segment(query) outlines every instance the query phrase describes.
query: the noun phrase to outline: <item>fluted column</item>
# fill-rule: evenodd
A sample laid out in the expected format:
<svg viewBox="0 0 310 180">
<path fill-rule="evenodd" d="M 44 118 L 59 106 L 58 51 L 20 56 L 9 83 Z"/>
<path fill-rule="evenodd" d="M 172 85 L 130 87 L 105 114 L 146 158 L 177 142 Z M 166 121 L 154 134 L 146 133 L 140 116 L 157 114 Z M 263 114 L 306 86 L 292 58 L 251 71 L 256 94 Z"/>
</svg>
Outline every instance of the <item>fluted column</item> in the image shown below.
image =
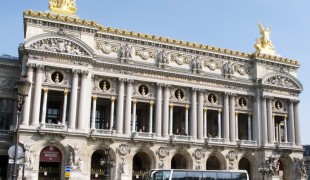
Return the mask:
<svg viewBox="0 0 310 180">
<path fill-rule="evenodd" d="M 23 125 L 27 125 L 28 127 L 29 123 L 30 113 L 30 109 L 32 98 L 33 76 L 33 69 L 35 66 L 35 64 L 27 64 L 27 70 L 28 68 L 27 77 L 28 75 L 27 80 L 31 83 L 29 91 L 28 96 L 25 97 L 24 108 L 23 112 L 23 116 L 21 124 Z"/>
<path fill-rule="evenodd" d="M 224 113 L 223 111 L 224 115 L 224 139 L 227 143 L 228 142 L 230 141 L 229 136 L 229 101 L 228 97 L 229 99 L 229 95 L 228 93 L 224 93 Z"/>
<path fill-rule="evenodd" d="M 161 137 L 162 135 L 162 84 L 157 84 L 157 90 L 156 107 L 156 116 L 155 114 L 156 119 L 155 126 L 156 126 L 156 130 L 155 132 L 157 137 Z"/>
<path fill-rule="evenodd" d="M 300 132 L 300 127 L 299 112 L 299 101 L 295 101 L 294 106 L 294 120 L 295 126 L 294 124 L 295 130 L 295 141 L 296 145 L 300 146 L 301 145 Z"/>
<path fill-rule="evenodd" d="M 90 122 L 88 121 L 90 120 L 85 118 L 85 109 L 84 105 L 85 105 L 87 101 L 86 98 L 90 98 L 86 96 L 87 92 L 87 81 L 88 71 L 82 71 L 81 78 L 81 83 L 79 101 L 78 121 L 78 124 L 77 129 L 81 130 L 85 130 L 86 126 L 85 123 Z M 87 127 L 89 127 L 89 123 L 88 123 Z"/>
<path fill-rule="evenodd" d="M 134 81 L 130 79 L 128 79 L 127 82 L 126 100 L 125 109 L 125 121 L 124 134 L 129 135 L 130 133 L 130 126 L 133 121 L 131 112 L 132 104 L 132 99 L 133 85 Z"/>
<path fill-rule="evenodd" d="M 262 122 L 263 118 L 262 116 L 263 112 L 261 108 L 262 108 L 262 104 L 261 106 L 262 101 L 260 91 L 257 87 L 256 90 L 256 95 L 257 96 L 253 97 L 253 101 L 254 99 L 252 106 L 253 104 L 254 110 L 253 108 L 252 124 L 253 128 L 252 129 L 253 138 L 252 139 L 258 142 L 258 145 L 261 146 L 263 141 L 263 134 Z"/>
<path fill-rule="evenodd" d="M 221 115 L 222 109 L 219 109 L 218 112 L 218 138 L 222 138 L 221 135 L 222 134 L 221 129 L 222 127 L 221 122 L 222 120 Z"/>
<path fill-rule="evenodd" d="M 274 132 L 274 137 L 273 135 L 274 139 L 274 142 L 280 142 L 278 141 L 279 133 L 278 124 L 275 123 L 275 116 L 273 113 L 272 117 L 273 127 L 272 125 Z"/>
<path fill-rule="evenodd" d="M 43 91 L 44 92 L 43 95 L 42 112 L 41 110 L 41 123 L 45 123 L 46 121 L 45 122 L 46 116 L 47 103 L 48 89 L 49 88 L 44 88 Z"/>
<path fill-rule="evenodd" d="M 78 80 L 79 74 L 78 76 L 79 70 L 72 70 L 72 77 L 71 94 L 70 102 L 69 117 L 69 127 L 70 129 L 74 129 L 76 128 L 76 124 L 77 104 L 78 86 Z"/>
<path fill-rule="evenodd" d="M 136 109 L 137 101 L 135 100 L 132 101 L 133 105 L 132 120 L 132 132 L 140 131 L 141 130 L 136 130 Z"/>
<path fill-rule="evenodd" d="M 274 129 L 272 115 L 272 99 L 270 96 L 267 100 L 267 115 L 268 131 L 268 142 L 271 144 L 275 143 L 274 142 Z"/>
<path fill-rule="evenodd" d="M 230 114 L 229 112 L 230 118 L 230 141 L 234 143 L 235 141 L 236 143 L 236 135 L 235 122 L 236 124 L 235 119 L 235 96 L 233 93 L 230 97 Z"/>
<path fill-rule="evenodd" d="M 203 120 L 204 122 L 203 125 L 204 123 L 203 128 L 204 134 L 204 138 L 207 138 L 207 108 L 202 109 L 204 110 L 203 115 Z"/>
<path fill-rule="evenodd" d="M 188 115 L 189 107 L 190 107 L 187 103 L 185 106 L 185 134 L 188 135 L 189 133 L 188 132 L 189 128 L 188 123 Z"/>
<path fill-rule="evenodd" d="M 236 132 L 236 140 L 239 140 L 238 133 L 239 132 L 238 129 L 238 112 L 235 112 L 235 124 L 236 128 L 235 126 Z"/>
<path fill-rule="evenodd" d="M 191 106 L 190 126 L 190 135 L 192 136 L 193 140 L 197 139 L 197 89 L 194 89 L 193 87 L 192 91 Z"/>
<path fill-rule="evenodd" d="M 42 82 L 42 78 L 44 67 L 43 65 L 37 65 L 36 70 L 36 76 L 34 92 L 33 106 L 32 111 L 32 120 L 31 125 L 36 126 L 39 124 L 39 118 L 40 112 L 41 100 Z"/>
<path fill-rule="evenodd" d="M 124 102 L 124 79 L 119 79 L 119 83 L 118 94 L 117 104 L 116 125 L 116 133 L 119 134 L 123 134 L 123 124 Z"/>
<path fill-rule="evenodd" d="M 149 133 L 153 133 L 153 109 L 154 101 L 150 101 L 149 117 Z"/>
<path fill-rule="evenodd" d="M 66 125 L 67 110 L 67 103 L 68 95 L 68 91 L 66 88 L 64 91 L 63 109 L 62 121 L 62 125 Z"/>
<path fill-rule="evenodd" d="M 252 128 L 251 115 L 253 114 L 249 113 L 248 116 L 248 140 L 252 140 Z"/>
<path fill-rule="evenodd" d="M 198 93 L 198 107 L 197 111 L 198 115 L 197 114 L 198 127 L 197 125 L 198 131 L 198 138 L 199 140 L 203 139 L 203 126 L 204 128 L 203 123 L 203 105 L 204 99 L 203 94 L 203 90 L 200 90 Z"/>
<path fill-rule="evenodd" d="M 115 97 L 113 96 L 111 97 L 111 101 L 110 116 L 110 128 L 108 129 L 112 130 L 113 129 L 114 115 L 115 100 Z"/>
<path fill-rule="evenodd" d="M 295 143 L 295 129 L 294 124 L 295 126 L 294 119 L 293 104 L 293 100 L 289 100 L 289 121 L 288 119 L 289 123 L 289 142 L 292 142 L 293 146 Z"/>
<path fill-rule="evenodd" d="M 97 102 L 96 104 L 97 100 L 97 95 L 93 95 L 92 108 L 92 116 L 91 129 L 95 129 L 96 114 L 96 106 Z"/>
<path fill-rule="evenodd" d="M 170 85 L 166 85 L 164 89 L 164 96 L 163 113 L 163 137 L 168 137 L 168 133 L 169 121 L 169 106 L 170 90 Z"/>
<path fill-rule="evenodd" d="M 265 95 L 262 99 L 262 104 L 261 102 L 262 108 L 262 129 L 261 127 L 262 131 L 262 136 L 263 144 L 266 144 L 268 141 L 267 125 L 267 112 L 266 103 L 266 99 Z"/>
<path fill-rule="evenodd" d="M 169 126 L 169 134 L 170 136 L 173 135 L 173 104 L 168 105 L 170 106 L 170 111 Z"/>
<path fill-rule="evenodd" d="M 287 133 L 288 135 L 287 128 L 287 115 L 285 115 L 284 118 L 284 142 L 287 142 Z"/>
</svg>

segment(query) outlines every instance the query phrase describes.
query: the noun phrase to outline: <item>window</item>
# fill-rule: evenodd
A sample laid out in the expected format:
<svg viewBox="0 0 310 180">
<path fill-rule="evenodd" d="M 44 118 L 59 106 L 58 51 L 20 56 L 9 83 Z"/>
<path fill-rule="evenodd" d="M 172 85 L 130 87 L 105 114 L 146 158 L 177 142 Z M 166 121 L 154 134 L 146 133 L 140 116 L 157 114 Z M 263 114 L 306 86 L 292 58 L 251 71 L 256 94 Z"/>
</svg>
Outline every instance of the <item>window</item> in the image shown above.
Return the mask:
<svg viewBox="0 0 310 180">
<path fill-rule="evenodd" d="M 13 120 L 14 102 L 13 100 L 7 99 L 0 99 L 0 129 L 3 130 L 9 130 Z"/>
<path fill-rule="evenodd" d="M 172 176 L 172 180 L 187 180 L 187 177 L 186 172 L 183 172 L 173 171 Z"/>
<path fill-rule="evenodd" d="M 57 124 L 61 123 L 60 115 L 61 109 L 61 104 L 62 104 L 61 102 L 49 101 L 47 105 L 47 106 L 46 123 L 53 124 Z"/>
</svg>

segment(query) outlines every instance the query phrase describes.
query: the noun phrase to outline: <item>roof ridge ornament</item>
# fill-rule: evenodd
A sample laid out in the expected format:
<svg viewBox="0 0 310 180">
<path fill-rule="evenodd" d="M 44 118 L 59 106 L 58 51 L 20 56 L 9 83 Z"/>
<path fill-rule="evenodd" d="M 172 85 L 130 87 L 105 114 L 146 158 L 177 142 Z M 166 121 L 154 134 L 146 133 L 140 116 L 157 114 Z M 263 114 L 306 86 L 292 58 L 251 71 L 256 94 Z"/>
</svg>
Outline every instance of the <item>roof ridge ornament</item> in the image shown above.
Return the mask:
<svg viewBox="0 0 310 180">
<path fill-rule="evenodd" d="M 77 9 L 75 0 L 49 0 L 49 9 L 53 12 L 68 15 L 74 15 L 76 13 Z"/>
<path fill-rule="evenodd" d="M 258 26 L 260 31 L 261 36 L 260 39 L 256 39 L 256 42 L 254 46 L 256 48 L 256 52 L 254 53 L 258 53 L 272 55 L 277 55 L 274 47 L 270 39 L 271 29 L 270 27 L 269 29 L 267 25 L 266 28 L 263 27 L 260 22 L 258 22 Z"/>
</svg>

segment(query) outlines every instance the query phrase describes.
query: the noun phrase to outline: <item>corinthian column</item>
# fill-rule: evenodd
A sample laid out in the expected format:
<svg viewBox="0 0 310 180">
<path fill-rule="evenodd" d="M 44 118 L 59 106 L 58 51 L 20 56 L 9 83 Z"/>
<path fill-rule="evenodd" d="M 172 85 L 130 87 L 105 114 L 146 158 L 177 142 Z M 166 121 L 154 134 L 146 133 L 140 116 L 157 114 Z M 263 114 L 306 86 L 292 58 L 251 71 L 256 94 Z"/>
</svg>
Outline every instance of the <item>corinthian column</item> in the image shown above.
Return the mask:
<svg viewBox="0 0 310 180">
<path fill-rule="evenodd" d="M 110 128 L 108 129 L 112 130 L 113 129 L 114 115 L 114 110 L 115 102 L 115 98 L 116 97 L 112 96 L 111 100 L 111 104 L 110 119 Z"/>
<path fill-rule="evenodd" d="M 222 129 L 221 120 L 221 115 L 222 109 L 219 109 L 218 112 L 218 138 L 222 138 L 221 135 L 221 127 Z"/>
<path fill-rule="evenodd" d="M 295 139 L 296 145 L 300 146 L 301 145 L 300 134 L 300 128 L 299 113 L 299 101 L 295 101 L 294 106 L 294 121 L 295 125 L 294 123 L 295 131 Z"/>
<path fill-rule="evenodd" d="M 158 82 L 157 86 L 157 90 L 156 107 L 156 120 L 155 124 L 156 128 L 156 135 L 157 137 L 161 137 L 162 135 L 162 84 L 159 84 Z"/>
<path fill-rule="evenodd" d="M 132 119 L 131 121 L 132 114 L 131 116 L 132 101 L 132 97 L 133 85 L 134 81 L 130 79 L 128 79 L 127 82 L 126 100 L 125 109 L 125 129 L 124 127 L 125 131 L 124 134 L 129 135 L 130 135 L 130 125 L 133 121 Z"/>
<path fill-rule="evenodd" d="M 197 109 L 198 115 L 198 138 L 199 140 L 203 139 L 203 127 L 204 129 L 203 122 L 203 101 L 204 101 L 203 97 L 204 99 L 203 94 L 203 90 L 200 90 L 198 94 L 198 111 Z"/>
<path fill-rule="evenodd" d="M 78 84 L 78 74 L 79 70 L 74 70 L 76 69 L 72 70 L 72 77 L 71 94 L 70 102 L 69 115 L 69 128 L 71 129 L 75 129 L 76 127 L 76 118 L 77 102 Z"/>
<path fill-rule="evenodd" d="M 173 135 L 173 104 L 170 104 L 170 116 L 169 120 L 170 118 L 169 123 L 169 134 L 170 136 Z"/>
<path fill-rule="evenodd" d="M 136 110 L 137 102 L 138 101 L 134 100 L 131 102 L 133 103 L 133 107 L 132 120 L 132 132 L 140 131 L 140 129 L 136 130 Z M 143 127 L 142 130 L 144 131 Z"/>
<path fill-rule="evenodd" d="M 166 85 L 164 89 L 164 96 L 163 113 L 163 137 L 168 137 L 168 129 L 169 123 L 168 125 L 169 119 L 169 106 L 170 90 L 170 85 Z"/>
<path fill-rule="evenodd" d="M 294 119 L 293 104 L 293 100 L 289 100 L 289 121 L 288 119 L 289 123 L 289 142 L 292 142 L 293 146 L 295 143 L 295 131 L 294 131 L 295 129 L 294 124 L 295 126 Z"/>
<path fill-rule="evenodd" d="M 235 112 L 235 120 L 236 124 L 235 122 L 236 129 L 235 127 L 236 131 L 236 139 L 238 140 L 239 139 L 238 134 L 239 136 L 238 131 L 239 133 L 238 128 L 238 112 Z"/>
<path fill-rule="evenodd" d="M 269 97 L 267 101 L 267 114 L 268 130 L 268 140 L 270 144 L 273 144 L 274 142 L 274 128 L 273 124 L 272 111 L 272 99 Z"/>
<path fill-rule="evenodd" d="M 20 124 L 28 126 L 29 124 L 30 110 L 32 94 L 32 89 L 33 85 L 32 87 L 33 81 L 33 69 L 35 66 L 35 64 L 27 64 L 28 71 L 27 76 L 28 76 L 27 79 L 31 83 L 28 96 L 25 97 L 24 107 L 23 114 L 22 123 Z"/>
<path fill-rule="evenodd" d="M 95 95 L 93 95 L 93 99 L 92 112 L 92 116 L 91 129 L 95 129 L 96 114 L 96 108 L 97 100 L 97 96 Z"/>
<path fill-rule="evenodd" d="M 229 101 L 228 97 L 229 99 L 229 95 L 228 93 L 224 93 L 224 113 L 223 111 L 224 117 L 224 124 L 223 122 L 224 128 L 224 139 L 227 143 L 228 142 L 230 141 L 229 136 Z"/>
<path fill-rule="evenodd" d="M 188 125 L 188 115 L 189 107 L 190 107 L 187 103 L 185 106 L 185 134 L 188 135 L 188 128 L 189 130 Z"/>
<path fill-rule="evenodd" d="M 43 92 L 44 90 L 43 99 L 42 108 L 41 119 L 41 123 L 45 123 L 46 115 L 47 103 L 48 89 L 49 88 L 44 88 Z"/>
<path fill-rule="evenodd" d="M 36 71 L 36 75 L 34 96 L 33 103 L 32 116 L 32 120 L 31 125 L 36 126 L 39 124 L 40 107 L 41 103 L 42 79 L 42 78 L 44 67 L 43 65 L 37 65 Z"/>
<path fill-rule="evenodd" d="M 231 142 L 234 142 L 232 143 L 236 142 L 235 123 L 236 123 L 235 120 L 235 96 L 234 94 L 230 96 L 230 114 L 229 112 L 230 116 L 230 138 Z"/>
<path fill-rule="evenodd" d="M 62 124 L 62 125 L 66 125 L 66 121 L 67 111 L 67 102 L 68 94 L 68 90 L 66 90 L 68 89 L 64 90 L 64 96 L 63 109 Z"/>
<path fill-rule="evenodd" d="M 203 117 L 204 125 L 203 126 L 204 134 L 204 138 L 207 138 L 207 108 L 204 108 Z"/>
<path fill-rule="evenodd" d="M 261 110 L 262 114 L 262 136 L 263 144 L 266 144 L 268 141 L 267 126 L 267 115 L 266 111 L 267 113 L 266 104 L 266 97 L 264 97 L 266 96 L 262 97 L 262 104 L 261 102 L 262 108 L 262 112 Z"/>
<path fill-rule="evenodd" d="M 89 119 L 85 119 L 85 107 L 87 100 L 85 99 L 89 97 L 86 96 L 87 92 L 87 81 L 88 71 L 83 71 L 81 76 L 81 84 L 79 100 L 80 100 L 79 103 L 78 120 L 78 127 L 76 127 L 80 130 L 85 130 L 86 127 L 85 122 L 89 122 Z M 89 124 L 86 126 L 89 127 Z"/>
<path fill-rule="evenodd" d="M 193 140 L 196 140 L 197 138 L 197 89 L 194 89 L 193 87 L 192 91 L 191 106 L 191 116 L 190 120 L 191 124 L 190 126 L 191 128 L 190 135 L 192 136 Z"/>
<path fill-rule="evenodd" d="M 150 107 L 149 112 L 150 110 L 149 115 L 149 133 L 153 133 L 153 108 L 154 102 L 152 101 L 150 101 Z"/>
<path fill-rule="evenodd" d="M 117 106 L 116 123 L 116 133 L 119 134 L 123 134 L 123 123 L 124 103 L 124 79 L 119 79 L 118 96 L 117 102 Z"/>
</svg>

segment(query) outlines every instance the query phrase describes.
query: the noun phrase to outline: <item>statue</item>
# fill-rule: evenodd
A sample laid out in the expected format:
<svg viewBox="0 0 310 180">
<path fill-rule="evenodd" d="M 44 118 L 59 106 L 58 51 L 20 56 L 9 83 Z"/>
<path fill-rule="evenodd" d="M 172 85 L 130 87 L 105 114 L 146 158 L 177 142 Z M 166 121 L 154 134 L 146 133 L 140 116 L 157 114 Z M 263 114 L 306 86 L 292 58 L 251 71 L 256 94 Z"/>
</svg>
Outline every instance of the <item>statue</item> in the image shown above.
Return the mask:
<svg viewBox="0 0 310 180">
<path fill-rule="evenodd" d="M 202 72 L 202 61 L 201 57 L 197 56 L 195 57 L 193 57 L 192 62 L 192 68 L 194 73 L 197 72 L 199 73 Z"/>
<path fill-rule="evenodd" d="M 120 53 L 121 61 L 121 62 L 125 62 L 130 63 L 132 62 L 133 52 L 133 47 L 128 44 L 124 44 L 126 45 L 121 45 Z"/>
<path fill-rule="evenodd" d="M 82 162 L 80 148 L 77 146 L 72 147 L 72 146 L 68 144 L 68 146 L 70 150 L 69 163 L 72 169 L 72 170 L 76 170 L 80 171 L 82 169 L 81 165 L 82 167 Z"/>
<path fill-rule="evenodd" d="M 235 71 L 234 70 L 234 64 L 233 64 L 229 61 L 223 65 L 223 70 L 225 79 L 226 78 L 232 78 L 232 75 L 233 77 Z"/>
<path fill-rule="evenodd" d="M 26 144 L 24 143 L 25 152 L 24 156 L 25 164 L 26 168 L 32 169 L 33 167 L 34 156 L 35 150 L 32 149 L 33 144 L 31 145 Z"/>
<path fill-rule="evenodd" d="M 69 15 L 73 15 L 75 14 L 77 10 L 75 0 L 50 0 L 49 3 L 49 9 L 53 12 Z"/>
<path fill-rule="evenodd" d="M 161 67 L 163 68 L 167 68 L 167 67 L 169 63 L 169 57 L 168 59 L 169 54 L 164 50 L 159 52 L 158 53 L 158 67 L 161 68 Z"/>
<path fill-rule="evenodd" d="M 307 173 L 305 164 L 303 160 L 299 158 L 294 158 L 295 166 L 295 170 L 298 177 L 307 177 Z"/>
<path fill-rule="evenodd" d="M 276 55 L 275 53 L 275 49 L 271 42 L 270 37 L 271 29 L 269 29 L 266 25 L 266 28 L 264 28 L 258 21 L 258 26 L 260 30 L 261 37 L 260 39 L 256 39 L 256 42 L 254 46 L 256 49 L 256 53 L 268 54 L 272 55 Z"/>
</svg>

